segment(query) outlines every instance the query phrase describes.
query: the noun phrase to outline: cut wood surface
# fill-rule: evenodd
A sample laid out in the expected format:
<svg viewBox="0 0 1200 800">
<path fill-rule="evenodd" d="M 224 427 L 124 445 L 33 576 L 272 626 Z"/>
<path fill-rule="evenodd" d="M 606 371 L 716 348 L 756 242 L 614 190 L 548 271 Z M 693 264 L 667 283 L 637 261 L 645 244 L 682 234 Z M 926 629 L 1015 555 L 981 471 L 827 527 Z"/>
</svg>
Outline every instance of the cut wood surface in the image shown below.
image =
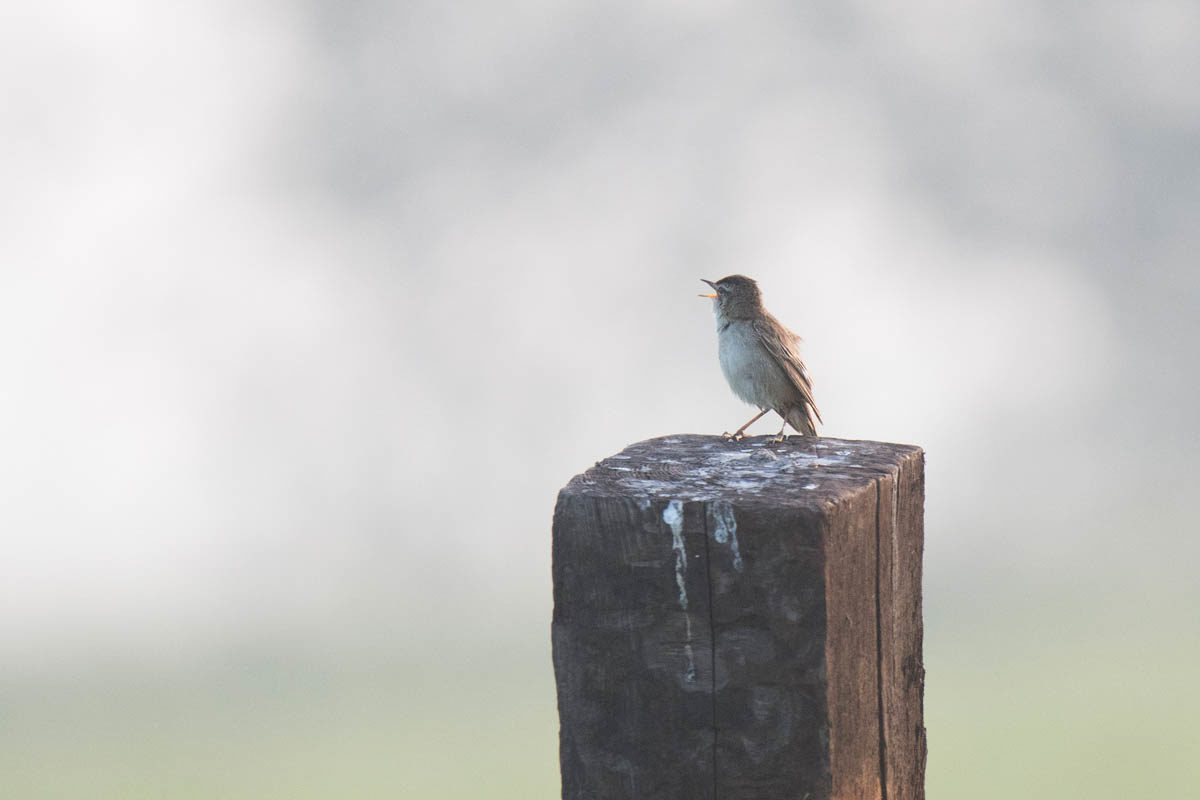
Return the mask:
<svg viewBox="0 0 1200 800">
<path fill-rule="evenodd" d="M 760 436 L 729 443 L 717 436 L 679 435 L 639 442 L 575 478 L 559 493 L 553 528 L 554 615 L 552 628 L 560 720 L 560 757 L 564 798 L 677 798 L 689 800 L 865 798 L 923 799 L 925 744 L 922 709 L 920 582 L 923 526 L 923 452 L 915 446 L 797 436 L 777 445 Z"/>
</svg>

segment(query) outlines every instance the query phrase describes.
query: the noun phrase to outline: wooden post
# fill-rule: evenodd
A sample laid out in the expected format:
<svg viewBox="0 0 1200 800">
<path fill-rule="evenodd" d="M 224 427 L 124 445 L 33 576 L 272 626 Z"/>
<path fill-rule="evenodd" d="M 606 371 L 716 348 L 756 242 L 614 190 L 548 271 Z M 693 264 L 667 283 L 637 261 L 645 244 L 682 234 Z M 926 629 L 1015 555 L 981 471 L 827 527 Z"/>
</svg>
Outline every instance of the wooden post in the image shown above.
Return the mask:
<svg viewBox="0 0 1200 800">
<path fill-rule="evenodd" d="M 559 712 L 563 798 L 570 800 L 784 800 L 921 800 L 924 796 L 925 736 L 922 719 L 921 561 L 923 542 L 923 452 L 914 446 L 796 436 L 779 445 L 757 436 L 734 444 L 712 436 L 682 435 L 639 442 L 571 480 L 558 496 L 553 525 L 554 612 L 552 629 Z"/>
</svg>

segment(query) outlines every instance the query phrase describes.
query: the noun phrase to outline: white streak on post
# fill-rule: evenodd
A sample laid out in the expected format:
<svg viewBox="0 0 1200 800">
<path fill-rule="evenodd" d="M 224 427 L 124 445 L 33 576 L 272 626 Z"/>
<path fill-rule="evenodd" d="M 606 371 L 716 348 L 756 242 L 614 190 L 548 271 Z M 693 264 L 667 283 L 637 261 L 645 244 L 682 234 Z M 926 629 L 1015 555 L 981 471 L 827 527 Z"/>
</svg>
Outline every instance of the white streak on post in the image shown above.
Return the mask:
<svg viewBox="0 0 1200 800">
<path fill-rule="evenodd" d="M 688 602 L 685 577 L 686 565 L 686 551 L 683 536 L 683 504 L 681 500 L 671 500 L 663 512 L 662 519 L 672 532 L 672 546 L 675 553 L 675 578 L 679 593 L 679 602 L 684 614 L 686 636 L 685 649 L 687 664 L 684 679 L 690 683 L 695 681 L 695 662 L 693 649 L 691 643 L 692 634 L 690 616 L 687 612 Z"/>
<path fill-rule="evenodd" d="M 743 565 L 736 533 L 737 525 L 731 504 L 724 501 L 716 501 L 709 506 L 713 525 L 713 536 L 718 543 L 725 544 L 729 542 L 733 557 L 733 566 L 736 571 L 742 571 Z"/>
<path fill-rule="evenodd" d="M 672 545 L 675 552 L 675 577 L 678 588 L 680 605 L 683 610 L 687 610 L 688 603 L 685 579 L 684 575 L 686 568 L 686 552 L 682 533 L 683 515 L 683 505 L 681 500 L 671 500 L 662 515 L 664 521 L 672 531 Z"/>
</svg>

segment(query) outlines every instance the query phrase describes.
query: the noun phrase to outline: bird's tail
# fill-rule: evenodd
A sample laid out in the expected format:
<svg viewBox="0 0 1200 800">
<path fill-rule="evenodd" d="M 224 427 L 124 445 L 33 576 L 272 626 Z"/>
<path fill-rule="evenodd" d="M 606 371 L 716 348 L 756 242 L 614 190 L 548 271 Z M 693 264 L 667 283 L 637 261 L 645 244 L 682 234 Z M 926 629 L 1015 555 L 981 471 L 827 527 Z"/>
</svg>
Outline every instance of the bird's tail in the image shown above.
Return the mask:
<svg viewBox="0 0 1200 800">
<path fill-rule="evenodd" d="M 790 407 L 785 418 L 788 424 L 801 433 L 808 436 L 817 436 L 816 427 L 816 420 L 820 419 L 819 414 L 814 407 L 806 403 Z"/>
</svg>

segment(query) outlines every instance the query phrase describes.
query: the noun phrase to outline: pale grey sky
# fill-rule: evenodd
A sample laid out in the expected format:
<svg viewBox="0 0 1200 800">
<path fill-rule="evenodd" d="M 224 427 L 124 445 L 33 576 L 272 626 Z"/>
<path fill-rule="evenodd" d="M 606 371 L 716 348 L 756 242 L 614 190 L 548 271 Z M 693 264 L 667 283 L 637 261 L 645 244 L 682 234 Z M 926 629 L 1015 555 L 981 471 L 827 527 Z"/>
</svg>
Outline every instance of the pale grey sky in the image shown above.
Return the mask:
<svg viewBox="0 0 1200 800">
<path fill-rule="evenodd" d="M 1097 5 L 976 1 L 958 5 L 724 3 L 213 4 L 188 10 L 122 0 L 101 6 L 54 1 L 24 10 L 0 32 L 5 234 L 0 241 L 0 436 L 7 445 L 0 461 L 0 658 L 30 667 L 83 650 L 183 659 L 263 636 L 349 648 L 434 640 L 452 629 L 539 643 L 546 635 L 550 514 L 556 488 L 597 459 L 653 434 L 725 430 L 746 416 L 719 377 L 712 320 L 698 280 L 740 271 L 760 279 L 771 308 L 803 337 L 828 435 L 916 442 L 929 450 L 928 583 L 932 599 L 971 596 L 978 574 L 1003 567 L 1035 581 L 1087 561 L 1092 574 L 1120 573 L 1133 560 L 1167 586 L 1188 587 L 1180 564 L 1197 555 L 1194 508 L 1184 500 L 1195 480 L 1200 201 L 1199 11 L 1193 2 Z M 1162 548 L 1132 547 L 1123 533 L 1148 502 L 1162 516 L 1140 537 Z"/>
</svg>

